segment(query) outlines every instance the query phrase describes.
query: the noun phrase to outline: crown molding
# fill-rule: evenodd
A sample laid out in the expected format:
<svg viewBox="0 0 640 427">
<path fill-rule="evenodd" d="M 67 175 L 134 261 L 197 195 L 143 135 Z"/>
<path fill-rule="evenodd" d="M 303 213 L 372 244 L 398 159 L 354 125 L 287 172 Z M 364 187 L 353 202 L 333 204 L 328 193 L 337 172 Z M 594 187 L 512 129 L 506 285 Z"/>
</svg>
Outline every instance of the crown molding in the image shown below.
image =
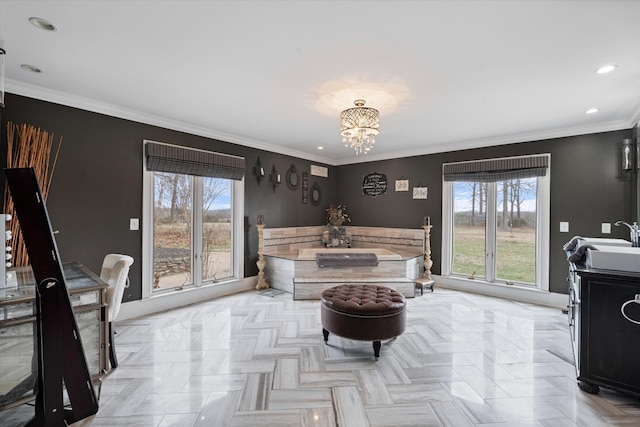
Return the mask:
<svg viewBox="0 0 640 427">
<path fill-rule="evenodd" d="M 222 132 L 211 129 L 136 111 L 111 104 L 97 102 L 91 99 L 72 95 L 8 79 L 5 82 L 5 91 L 10 93 L 92 112 L 177 131 L 262 150 L 307 160 L 331 165 L 335 165 L 335 160 L 284 147 L 279 146 L 256 140 Z"/>
<path fill-rule="evenodd" d="M 5 90 L 11 93 L 128 120 L 236 144 L 252 148 L 335 166 L 372 162 L 462 150 L 542 140 L 632 128 L 640 119 L 640 106 L 624 120 L 622 120 L 576 127 L 562 128 L 524 134 L 449 142 L 429 146 L 425 149 L 398 151 L 385 154 L 372 154 L 337 160 L 292 149 L 211 129 L 136 111 L 82 97 L 72 95 L 8 79 L 5 82 Z"/>
<path fill-rule="evenodd" d="M 530 142 L 588 134 L 629 129 L 634 126 L 637 120 L 628 119 L 585 126 L 553 129 L 541 132 L 537 132 L 499 137 L 494 137 L 479 139 L 448 142 L 435 145 L 431 145 L 426 149 L 399 151 L 386 155 L 382 154 L 376 155 L 368 154 L 366 159 L 361 158 L 349 159 L 337 162 L 336 166 L 394 159 L 449 152 L 526 142 Z"/>
</svg>

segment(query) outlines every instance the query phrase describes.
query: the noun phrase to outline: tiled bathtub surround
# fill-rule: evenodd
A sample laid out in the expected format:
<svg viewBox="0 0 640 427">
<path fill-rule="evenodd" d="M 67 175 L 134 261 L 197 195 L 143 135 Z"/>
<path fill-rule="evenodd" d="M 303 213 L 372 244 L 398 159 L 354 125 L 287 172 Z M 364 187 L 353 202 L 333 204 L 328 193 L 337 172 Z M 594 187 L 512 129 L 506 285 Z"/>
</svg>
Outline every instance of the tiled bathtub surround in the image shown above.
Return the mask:
<svg viewBox="0 0 640 427">
<path fill-rule="evenodd" d="M 313 247 L 320 247 L 322 242 L 322 234 L 326 227 L 320 226 L 315 226 L 311 227 L 297 227 L 275 228 L 265 228 L 263 232 L 263 237 L 265 254 L 276 253 L 283 253 L 287 254 L 296 251 L 300 248 Z"/>
<path fill-rule="evenodd" d="M 352 234 L 352 247 L 380 247 L 392 249 L 416 250 L 422 253 L 424 246 L 424 229 L 410 229 L 375 227 L 343 226 L 344 232 Z M 307 227 L 264 228 L 264 242 L 265 254 L 274 253 L 290 253 L 301 248 L 322 246 L 322 233 L 329 228 L 323 226 L 311 226 Z"/>
<path fill-rule="evenodd" d="M 422 252 L 424 247 L 424 231 L 422 228 L 418 229 L 411 229 L 391 228 L 346 226 L 345 231 L 352 234 L 352 246 L 357 247 L 382 247 L 392 249 L 402 249 L 407 250 L 412 249 L 416 249 Z"/>
</svg>

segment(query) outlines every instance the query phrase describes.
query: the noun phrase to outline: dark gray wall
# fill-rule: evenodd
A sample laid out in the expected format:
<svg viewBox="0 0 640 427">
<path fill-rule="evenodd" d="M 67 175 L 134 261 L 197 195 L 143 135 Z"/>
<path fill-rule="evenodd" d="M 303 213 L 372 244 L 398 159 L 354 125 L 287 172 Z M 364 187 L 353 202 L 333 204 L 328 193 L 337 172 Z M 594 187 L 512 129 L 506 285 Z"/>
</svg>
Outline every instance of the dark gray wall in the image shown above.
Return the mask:
<svg viewBox="0 0 640 427">
<path fill-rule="evenodd" d="M 635 197 L 632 192 L 631 175 L 619 170 L 620 156 L 619 149 L 622 139 L 630 136 L 632 131 L 626 130 L 459 151 L 338 167 L 337 178 L 339 183 L 336 198 L 349 205 L 353 225 L 417 228 L 421 226 L 423 217 L 429 215 L 434 226 L 431 237 L 433 266 L 432 271 L 439 275 L 441 262 L 442 225 L 442 164 L 448 162 L 543 153 L 551 153 L 551 189 L 550 288 L 553 292 L 567 293 L 566 275 L 567 269 L 566 257 L 560 248 L 574 235 L 597 237 L 616 237 L 628 239 L 627 229 L 612 227 L 612 235 L 601 235 L 601 223 L 624 219 L 632 222 Z M 390 189 L 386 195 L 375 198 L 362 195 L 361 186 L 363 176 L 374 171 L 387 174 Z M 428 200 L 413 200 L 410 193 L 395 192 L 393 186 L 395 179 L 410 179 L 410 187 L 423 185 L 428 187 Z M 559 233 L 559 221 L 569 221 L 570 233 Z"/>
<path fill-rule="evenodd" d="M 329 168 L 329 178 L 309 177 L 310 185 L 317 182 L 322 192 L 322 202 L 317 206 L 302 203 L 301 187 L 292 192 L 283 182 L 274 193 L 266 177 L 259 186 L 252 174 L 252 167 L 259 156 L 268 173 L 274 165 L 284 178 L 287 169 L 294 163 L 299 171 L 309 171 L 312 162 L 296 158 L 117 118 L 7 93 L 5 110 L 0 111 L 2 115 L 1 164 L 6 166 L 6 122 L 31 124 L 64 139 L 50 189 L 47 205 L 53 228 L 60 231 L 56 238 L 62 261 L 79 261 L 98 273 L 106 253 L 127 253 L 135 258 L 130 275 L 131 285 L 125 292 L 124 301 L 141 299 L 141 270 L 142 248 L 141 231 L 129 231 L 129 218 L 142 218 L 143 139 L 147 139 L 242 156 L 246 159 L 245 198 L 245 276 L 257 275 L 257 235 L 255 225 L 258 214 L 264 214 L 267 227 L 319 225 L 324 219 L 325 205 L 333 201 L 335 184 L 333 167 L 321 164 Z"/>
<path fill-rule="evenodd" d="M 326 207 L 331 203 L 345 204 L 352 219 L 351 225 L 420 228 L 424 216 L 430 216 L 433 224 L 432 245 L 433 273 L 440 273 L 442 231 L 441 226 L 441 169 L 444 162 L 551 152 L 551 228 L 550 285 L 553 292 L 566 293 L 566 261 L 560 247 L 574 235 L 600 236 L 600 224 L 620 219 L 633 220 L 635 203 L 629 174 L 619 171 L 619 147 L 622 139 L 631 135 L 631 130 L 602 133 L 342 166 L 329 168 L 329 178 L 309 177 L 309 186 L 317 181 L 322 191 L 322 202 L 317 206 L 301 203 L 301 188 L 294 192 L 283 183 L 273 192 L 266 177 L 259 186 L 252 174 L 252 168 L 259 155 L 267 173 L 274 164 L 283 177 L 292 163 L 301 171 L 309 171 L 310 161 L 112 117 L 8 93 L 2 117 L 2 148 L 0 161 L 5 165 L 6 149 L 6 122 L 27 123 L 64 137 L 47 204 L 54 229 L 58 229 L 57 242 L 63 261 L 78 260 L 98 272 L 104 255 L 113 252 L 129 253 L 137 260 L 131 271 L 131 285 L 126 292 L 125 302 L 141 298 L 141 231 L 128 231 L 129 218 L 142 218 L 142 141 L 146 139 L 239 155 L 246 157 L 245 214 L 245 276 L 257 275 L 257 236 L 254 225 L 258 214 L 264 214 L 267 227 L 302 226 L 324 224 Z M 386 173 L 389 181 L 389 192 L 384 196 L 373 198 L 362 195 L 362 177 L 372 172 Z M 428 200 L 413 200 L 410 193 L 394 192 L 395 179 L 408 179 L 411 186 L 428 186 Z M 559 221 L 570 221 L 570 233 L 558 233 Z M 624 230 L 614 227 L 609 237 L 628 237 Z"/>
</svg>

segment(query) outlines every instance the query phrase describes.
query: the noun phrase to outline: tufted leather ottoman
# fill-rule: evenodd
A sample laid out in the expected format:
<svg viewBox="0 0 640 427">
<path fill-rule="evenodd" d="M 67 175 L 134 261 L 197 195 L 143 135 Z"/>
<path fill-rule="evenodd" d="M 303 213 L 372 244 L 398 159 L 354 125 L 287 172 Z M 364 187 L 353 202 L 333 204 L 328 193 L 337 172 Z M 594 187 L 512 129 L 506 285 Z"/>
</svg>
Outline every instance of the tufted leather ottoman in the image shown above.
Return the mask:
<svg viewBox="0 0 640 427">
<path fill-rule="evenodd" d="M 381 344 L 381 340 L 395 338 L 404 332 L 406 324 L 405 297 L 397 291 L 386 287 L 369 284 L 345 284 L 326 289 L 321 296 L 321 319 L 325 344 L 327 342 L 330 332 L 342 337 L 356 340 L 373 341 L 373 347 L 376 360 L 379 356 Z"/>
</svg>

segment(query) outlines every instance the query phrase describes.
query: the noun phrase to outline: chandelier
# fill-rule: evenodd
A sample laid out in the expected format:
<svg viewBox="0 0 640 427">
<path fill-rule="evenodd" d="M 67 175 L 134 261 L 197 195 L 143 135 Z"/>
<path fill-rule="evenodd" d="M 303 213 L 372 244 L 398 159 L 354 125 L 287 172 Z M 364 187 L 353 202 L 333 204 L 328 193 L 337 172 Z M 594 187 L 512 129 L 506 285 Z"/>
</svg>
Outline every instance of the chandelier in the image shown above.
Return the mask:
<svg viewBox="0 0 640 427">
<path fill-rule="evenodd" d="M 357 156 L 360 153 L 367 154 L 372 148 L 375 142 L 375 137 L 379 132 L 379 111 L 373 108 L 365 107 L 365 100 L 358 100 L 354 101 L 356 107 L 347 109 L 341 112 L 340 117 L 341 133 L 345 147 L 349 147 L 354 148 Z"/>
</svg>

